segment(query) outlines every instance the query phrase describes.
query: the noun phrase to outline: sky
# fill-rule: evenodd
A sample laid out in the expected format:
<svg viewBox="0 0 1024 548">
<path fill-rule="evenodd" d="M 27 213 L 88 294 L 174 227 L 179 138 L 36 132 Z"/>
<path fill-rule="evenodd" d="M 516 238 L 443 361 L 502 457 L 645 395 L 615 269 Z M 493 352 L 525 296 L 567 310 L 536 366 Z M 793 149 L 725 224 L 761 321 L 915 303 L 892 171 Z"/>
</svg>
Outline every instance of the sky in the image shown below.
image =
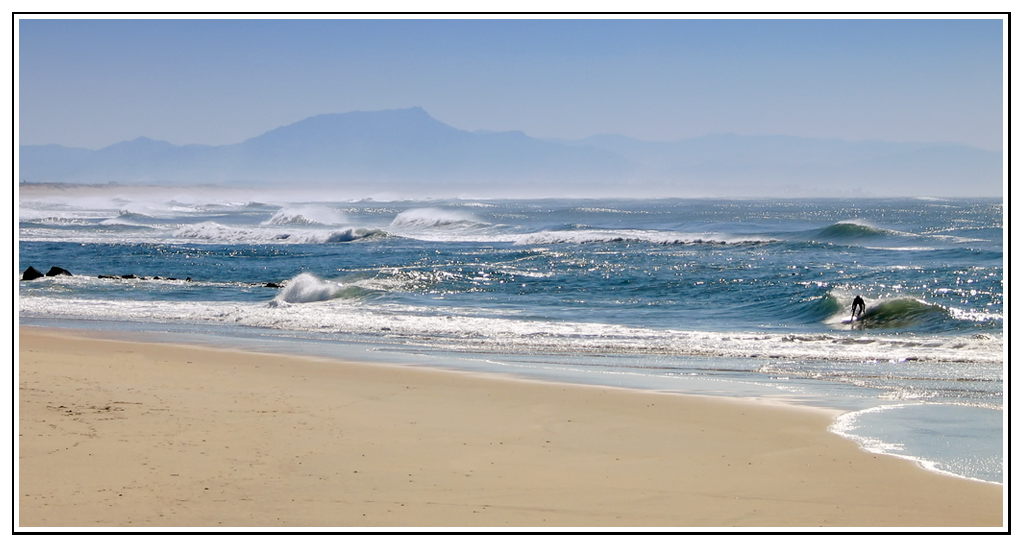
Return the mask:
<svg viewBox="0 0 1024 548">
<path fill-rule="evenodd" d="M 1004 81 L 1003 21 L 999 19 L 802 19 L 492 20 L 198 19 L 20 19 L 16 29 L 17 124 L 19 144 L 57 144 L 95 149 L 143 136 L 176 144 L 229 145 L 317 114 L 419 107 L 446 124 L 465 130 L 520 130 L 533 137 L 574 139 L 603 134 L 619 134 L 651 141 L 671 141 L 715 133 L 897 141 L 953 141 L 992 150 L 1004 149 Z"/>
</svg>

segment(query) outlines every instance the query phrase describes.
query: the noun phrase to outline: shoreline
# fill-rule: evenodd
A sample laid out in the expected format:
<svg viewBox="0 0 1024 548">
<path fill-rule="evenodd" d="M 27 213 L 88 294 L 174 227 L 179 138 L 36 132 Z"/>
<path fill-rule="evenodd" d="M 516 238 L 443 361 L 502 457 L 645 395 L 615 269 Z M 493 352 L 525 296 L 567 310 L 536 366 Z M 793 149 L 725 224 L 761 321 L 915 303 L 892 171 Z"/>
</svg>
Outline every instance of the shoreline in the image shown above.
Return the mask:
<svg viewBox="0 0 1024 548">
<path fill-rule="evenodd" d="M 723 398 L 569 384 L 385 363 L 365 363 L 161 343 L 114 340 L 109 333 L 29 327 L 19 327 L 18 525 L 25 527 L 431 527 L 1004 527 L 1003 486 L 940 474 L 905 459 L 862 451 L 856 443 L 828 431 L 833 415 L 822 411 Z"/>
</svg>

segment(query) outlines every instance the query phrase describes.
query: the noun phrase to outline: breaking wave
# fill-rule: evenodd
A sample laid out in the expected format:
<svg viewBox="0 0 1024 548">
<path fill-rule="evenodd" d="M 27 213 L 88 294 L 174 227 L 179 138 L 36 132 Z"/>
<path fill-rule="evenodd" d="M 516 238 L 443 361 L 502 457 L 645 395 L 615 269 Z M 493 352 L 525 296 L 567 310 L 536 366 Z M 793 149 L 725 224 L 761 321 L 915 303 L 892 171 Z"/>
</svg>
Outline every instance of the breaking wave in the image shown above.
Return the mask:
<svg viewBox="0 0 1024 548">
<path fill-rule="evenodd" d="M 284 287 L 275 298 L 275 301 L 293 303 L 303 303 L 329 300 L 338 297 L 344 287 L 334 282 L 324 281 L 309 273 L 301 273 L 285 283 Z"/>
<path fill-rule="evenodd" d="M 300 244 L 320 244 L 349 242 L 375 236 L 386 235 L 380 229 L 357 228 L 351 227 L 333 230 L 298 229 L 292 230 L 271 227 L 249 228 L 230 227 L 213 222 L 205 222 L 181 227 L 173 233 L 178 238 L 230 244 L 239 243 L 277 243 Z"/>
<path fill-rule="evenodd" d="M 347 218 L 340 212 L 333 208 L 318 206 L 307 206 L 303 207 L 291 207 L 283 208 L 273 214 L 269 220 L 262 222 L 260 226 L 293 225 L 336 226 L 346 224 Z"/>
<path fill-rule="evenodd" d="M 818 230 L 812 232 L 811 237 L 829 240 L 837 239 L 842 240 L 882 237 L 899 234 L 892 231 L 873 227 L 861 222 L 847 221 L 833 224 Z"/>
<path fill-rule="evenodd" d="M 860 319 L 861 324 L 866 328 L 900 328 L 927 324 L 944 323 L 952 319 L 951 314 L 943 307 L 912 298 L 899 298 L 878 303 L 868 307 Z"/>
<path fill-rule="evenodd" d="M 414 208 L 399 213 L 391 223 L 391 227 L 398 228 L 433 228 L 457 225 L 469 226 L 486 224 L 470 213 L 436 208 Z"/>
<path fill-rule="evenodd" d="M 869 304 L 863 313 L 856 321 L 852 321 L 850 304 L 839 304 L 839 300 L 829 295 L 830 309 L 835 311 L 825 322 L 832 324 L 849 324 L 857 329 L 876 330 L 913 328 L 917 332 L 945 332 L 958 327 L 969 328 L 982 324 L 1002 324 L 1002 314 L 992 314 L 970 313 L 954 308 L 949 308 L 912 297 L 904 297 L 885 299 Z"/>
<path fill-rule="evenodd" d="M 106 219 L 98 223 L 100 226 L 116 226 L 143 227 L 150 226 L 146 223 L 156 220 L 148 215 L 126 211 L 121 211 L 117 217 Z"/>
</svg>

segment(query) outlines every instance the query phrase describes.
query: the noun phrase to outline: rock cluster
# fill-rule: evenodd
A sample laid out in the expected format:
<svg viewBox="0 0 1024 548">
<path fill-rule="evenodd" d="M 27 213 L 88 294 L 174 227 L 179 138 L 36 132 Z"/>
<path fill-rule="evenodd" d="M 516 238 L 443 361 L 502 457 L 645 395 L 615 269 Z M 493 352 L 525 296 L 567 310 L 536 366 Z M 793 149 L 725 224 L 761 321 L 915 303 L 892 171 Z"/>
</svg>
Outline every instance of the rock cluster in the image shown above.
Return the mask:
<svg viewBox="0 0 1024 548">
<path fill-rule="evenodd" d="M 58 266 L 53 266 L 44 274 L 30 265 L 22 274 L 21 280 L 25 281 L 32 280 L 49 276 L 72 276 L 71 272 Z M 102 274 L 97 277 L 103 279 L 128 280 L 162 280 L 177 281 L 180 279 L 174 277 L 148 276 L 139 276 L 135 274 L 114 275 L 110 274 Z M 253 283 L 249 285 L 271 288 L 279 288 L 284 287 L 285 282 L 267 282 L 265 283 Z M 186 277 L 184 281 L 189 282 L 193 281 L 190 277 Z"/>
<path fill-rule="evenodd" d="M 31 266 L 29 266 L 22 275 L 22 280 L 31 280 L 41 278 L 45 276 L 60 276 L 64 275 L 71 276 L 70 272 L 60 267 L 53 266 L 44 274 L 38 270 Z"/>
</svg>

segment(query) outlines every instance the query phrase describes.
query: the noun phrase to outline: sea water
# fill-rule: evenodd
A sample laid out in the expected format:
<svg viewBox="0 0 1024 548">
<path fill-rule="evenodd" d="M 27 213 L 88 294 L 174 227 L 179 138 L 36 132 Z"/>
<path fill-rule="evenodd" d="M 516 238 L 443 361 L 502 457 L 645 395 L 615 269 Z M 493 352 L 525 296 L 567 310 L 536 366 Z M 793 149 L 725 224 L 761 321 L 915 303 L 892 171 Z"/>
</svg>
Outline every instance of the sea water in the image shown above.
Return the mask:
<svg viewBox="0 0 1024 548">
<path fill-rule="evenodd" d="M 543 379 L 667 391 L 769 399 L 841 410 L 833 430 L 871 450 L 912 458 L 937 471 L 993 482 L 1003 482 L 1004 278 L 1002 201 L 997 199 L 758 199 L 334 200 L 233 190 L 21 185 L 18 270 L 61 266 L 74 274 L 19 282 L 19 318 L 22 325 L 49 325 L 141 331 L 157 337 L 287 352 L 361 358 L 491 371 Z M 863 296 L 868 308 L 860 318 L 850 316 L 854 296 Z"/>
</svg>

